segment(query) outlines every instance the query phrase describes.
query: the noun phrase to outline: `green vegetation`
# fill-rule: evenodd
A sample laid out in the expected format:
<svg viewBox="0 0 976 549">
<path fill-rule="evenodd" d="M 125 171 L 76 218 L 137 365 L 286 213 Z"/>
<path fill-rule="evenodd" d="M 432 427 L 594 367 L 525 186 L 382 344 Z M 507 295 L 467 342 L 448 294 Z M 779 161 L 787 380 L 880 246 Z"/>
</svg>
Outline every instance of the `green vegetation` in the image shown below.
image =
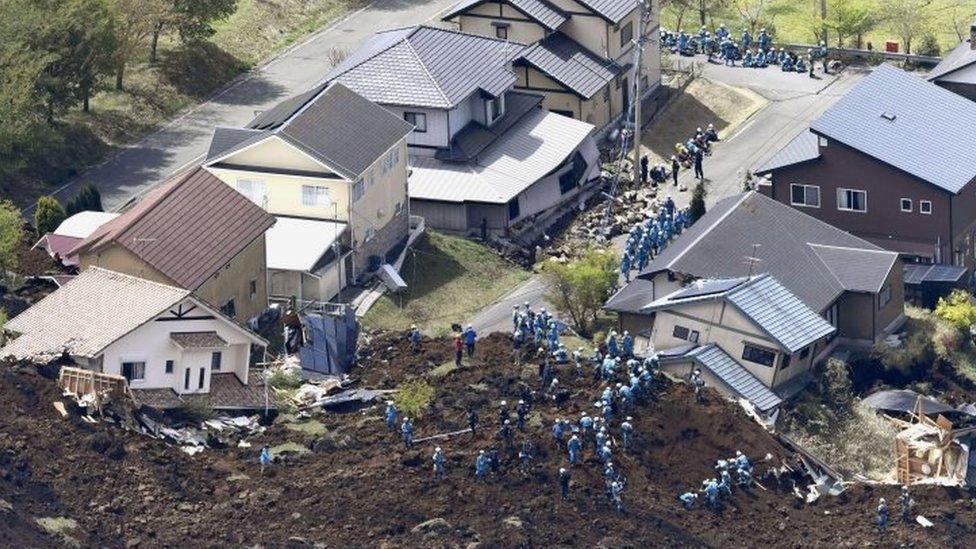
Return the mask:
<svg viewBox="0 0 976 549">
<path fill-rule="evenodd" d="M 65 215 L 70 216 L 83 211 L 103 211 L 100 193 L 94 185 L 88 183 L 81 187 L 73 198 L 68 201 L 65 207 Z"/>
<path fill-rule="evenodd" d="M 293 453 L 299 455 L 309 454 L 311 451 L 307 446 L 292 442 L 286 442 L 269 448 L 269 453 L 273 459 L 288 453 Z"/>
<path fill-rule="evenodd" d="M 214 410 L 204 401 L 190 401 L 174 409 L 170 412 L 174 419 L 178 421 L 183 421 L 193 423 L 199 423 L 211 419 L 215 416 Z"/>
<path fill-rule="evenodd" d="M 401 417 L 407 417 L 413 419 L 422 417 L 430 405 L 433 401 L 435 391 L 433 386 L 422 380 L 412 380 L 404 383 L 399 387 L 394 399 L 395 404 L 400 412 Z"/>
<path fill-rule="evenodd" d="M 205 98 L 238 75 L 355 6 L 362 0 L 0 0 L 0 75 L 0 119 L 5 120 L 0 132 L 0 191 L 25 206 L 103 158 L 110 148 L 131 143 L 162 121 Z"/>
<path fill-rule="evenodd" d="M 18 264 L 18 250 L 24 235 L 23 223 L 19 209 L 14 204 L 7 200 L 1 200 L 0 205 L 0 280 L 8 280 Z"/>
<path fill-rule="evenodd" d="M 940 298 L 935 309 L 935 316 L 959 330 L 968 332 L 976 323 L 976 304 L 974 304 L 969 293 L 965 290 L 957 289 L 952 292 L 947 298 Z"/>
<path fill-rule="evenodd" d="M 955 46 L 968 36 L 969 26 L 976 13 L 976 0 L 825 0 L 826 12 L 821 12 L 822 0 L 673 0 L 662 9 L 662 26 L 694 32 L 703 23 L 713 29 L 723 24 L 738 38 L 743 28 L 749 28 L 755 35 L 762 27 L 772 31 L 775 40 L 790 43 L 817 43 L 826 33 L 830 46 L 856 47 L 863 48 L 870 42 L 877 51 L 883 49 L 885 42 L 891 40 L 901 43 L 901 50 L 913 53 L 937 55 Z"/>
<path fill-rule="evenodd" d="M 550 287 L 546 297 L 559 313 L 567 316 L 572 320 L 574 328 L 584 336 L 591 333 L 606 300 L 618 279 L 616 254 L 611 250 L 596 248 L 590 248 L 582 253 L 580 258 L 563 263 L 552 259 L 541 266 L 541 272 Z"/>
<path fill-rule="evenodd" d="M 53 232 L 66 217 L 65 210 L 55 198 L 50 196 L 43 196 L 38 200 L 34 216 L 36 231 L 41 235 Z"/>
<path fill-rule="evenodd" d="M 294 371 L 287 371 L 282 369 L 278 369 L 271 374 L 267 379 L 267 385 L 272 388 L 284 390 L 291 390 L 298 389 L 303 383 L 302 379 L 299 373 Z"/>
<path fill-rule="evenodd" d="M 66 545 L 74 547 L 80 547 L 81 543 L 70 533 L 79 528 L 79 524 L 73 519 L 65 517 L 43 517 L 34 519 L 40 527 L 50 535 L 59 537 Z"/>
<path fill-rule="evenodd" d="M 363 320 L 365 325 L 374 329 L 405 330 L 415 323 L 426 335 L 437 336 L 449 334 L 451 323 L 461 323 L 475 313 L 498 299 L 529 278 L 528 272 L 510 263 L 490 249 L 475 241 L 429 230 L 416 243 L 400 271 L 408 287 L 401 295 L 385 295 L 372 307 Z"/>
</svg>

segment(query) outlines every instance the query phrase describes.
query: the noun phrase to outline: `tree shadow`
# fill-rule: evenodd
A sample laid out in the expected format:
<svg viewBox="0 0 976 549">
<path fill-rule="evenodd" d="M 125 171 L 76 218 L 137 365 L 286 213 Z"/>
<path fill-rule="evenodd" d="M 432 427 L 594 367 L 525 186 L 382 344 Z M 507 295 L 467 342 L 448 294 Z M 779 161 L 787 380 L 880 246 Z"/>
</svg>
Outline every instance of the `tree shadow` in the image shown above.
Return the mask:
<svg viewBox="0 0 976 549">
<path fill-rule="evenodd" d="M 202 100 L 238 75 L 249 70 L 248 64 L 209 41 L 199 41 L 186 44 L 172 50 L 161 51 L 159 65 L 161 80 L 177 89 L 181 93 Z"/>
</svg>

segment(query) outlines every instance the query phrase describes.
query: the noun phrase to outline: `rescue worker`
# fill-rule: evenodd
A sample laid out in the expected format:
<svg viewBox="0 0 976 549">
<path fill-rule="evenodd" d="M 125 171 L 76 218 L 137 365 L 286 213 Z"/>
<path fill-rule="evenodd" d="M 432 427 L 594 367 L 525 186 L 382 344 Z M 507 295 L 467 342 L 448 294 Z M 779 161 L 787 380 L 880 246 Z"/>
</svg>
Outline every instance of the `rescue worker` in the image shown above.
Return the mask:
<svg viewBox="0 0 976 549">
<path fill-rule="evenodd" d="M 693 158 L 694 166 L 694 173 L 696 178 L 704 182 L 703 165 L 703 160 L 704 152 L 700 147 L 695 153 Z"/>
<path fill-rule="evenodd" d="M 624 422 L 620 426 L 621 430 L 622 444 L 624 451 L 630 449 L 632 440 L 633 432 L 632 417 L 628 416 Z"/>
<path fill-rule="evenodd" d="M 467 355 L 470 359 L 473 356 L 476 342 L 477 336 L 476 332 L 471 324 L 469 324 L 466 329 L 463 333 L 465 346 L 467 351 Z"/>
<path fill-rule="evenodd" d="M 732 482 L 731 475 L 727 468 L 720 470 L 720 476 L 721 480 L 718 486 L 721 491 L 730 497 L 732 496 L 731 488 Z"/>
<path fill-rule="evenodd" d="M 413 428 L 409 418 L 405 417 L 401 425 L 401 431 L 405 447 L 408 449 L 412 447 L 413 441 Z"/>
<path fill-rule="evenodd" d="M 703 390 L 705 386 L 705 383 L 702 377 L 701 370 L 697 368 L 695 368 L 692 373 L 690 379 L 696 401 L 703 404 L 704 400 Z"/>
<path fill-rule="evenodd" d="M 565 433 L 565 424 L 562 419 L 556 419 L 554 424 L 552 428 L 552 433 L 557 447 L 562 446 L 563 442 L 563 438 Z"/>
<path fill-rule="evenodd" d="M 512 315 L 513 329 L 514 331 L 518 331 L 521 325 L 522 319 L 522 315 L 519 308 L 519 305 L 515 304 L 517 305 L 513 305 L 513 311 Z"/>
<path fill-rule="evenodd" d="M 682 503 L 682 504 L 686 510 L 691 510 L 698 497 L 698 494 L 693 492 L 686 492 L 677 497 Z"/>
<path fill-rule="evenodd" d="M 463 344 L 461 336 L 458 335 L 454 337 L 455 364 L 458 368 L 462 365 L 463 351 Z"/>
<path fill-rule="evenodd" d="M 634 345 L 634 341 L 632 336 L 625 330 L 623 334 L 622 341 L 622 345 L 623 357 L 627 358 L 633 356 Z"/>
<path fill-rule="evenodd" d="M 718 507 L 718 497 L 719 487 L 716 479 L 712 478 L 707 482 L 705 486 L 704 491 L 708 500 L 709 505 L 717 509 Z"/>
<path fill-rule="evenodd" d="M 561 493 L 563 499 L 568 499 L 569 495 L 569 490 L 571 477 L 569 472 L 564 468 L 560 468 L 559 473 L 559 481 Z"/>
<path fill-rule="evenodd" d="M 631 266 L 632 260 L 629 252 L 625 252 L 622 257 L 621 261 L 620 266 L 621 275 L 624 277 L 626 282 L 630 283 L 630 273 L 632 265 Z"/>
<path fill-rule="evenodd" d="M 735 464 L 736 468 L 740 469 L 744 469 L 751 472 L 752 468 L 752 465 L 749 460 L 742 452 L 737 450 L 736 453 Z"/>
<path fill-rule="evenodd" d="M 477 413 L 473 407 L 469 407 L 467 413 L 467 419 L 470 430 L 472 435 L 476 435 L 476 428 L 478 424 L 479 419 Z"/>
<path fill-rule="evenodd" d="M 517 417 L 517 421 L 516 426 L 520 431 L 524 431 L 525 427 L 525 422 L 528 411 L 528 406 L 524 400 L 519 400 L 516 411 Z"/>
<path fill-rule="evenodd" d="M 588 435 L 588 434 L 592 433 L 593 423 L 593 419 L 589 416 L 585 412 L 581 412 L 581 417 L 579 421 L 580 438 L 585 441 Z"/>
<path fill-rule="evenodd" d="M 388 432 L 393 432 L 395 428 L 398 416 L 398 411 L 394 402 L 392 401 L 387 401 L 386 404 L 385 416 Z"/>
<path fill-rule="evenodd" d="M 499 415 L 498 413 L 499 421 L 499 425 L 503 424 L 510 419 L 510 414 L 506 400 L 501 400 L 499 406 Z"/>
<path fill-rule="evenodd" d="M 809 65 L 809 72 L 808 76 L 812 79 L 814 76 L 815 61 L 816 57 L 813 49 L 809 49 L 807 57 Z"/>
<path fill-rule="evenodd" d="M 409 334 L 409 339 L 411 346 L 412 352 L 419 352 L 422 339 L 422 335 L 416 325 L 412 325 L 411 330 Z"/>
<path fill-rule="evenodd" d="M 818 53 L 818 57 L 820 58 L 822 63 L 822 67 L 824 74 L 828 74 L 828 49 L 826 44 L 824 41 L 820 41 Z"/>
<path fill-rule="evenodd" d="M 488 469 L 489 463 L 489 459 L 484 450 L 480 450 L 475 462 L 475 473 L 476 479 L 480 480 L 484 479 Z"/>
<path fill-rule="evenodd" d="M 767 31 L 764 27 L 760 32 L 758 38 L 759 46 L 760 50 L 764 53 L 769 50 L 769 48 L 771 41 L 771 36 L 767 32 Z"/>
<path fill-rule="evenodd" d="M 641 184 L 646 185 L 648 179 L 649 163 L 649 159 L 647 155 L 643 155 L 640 160 L 640 170 Z"/>
<path fill-rule="evenodd" d="M 595 433 L 596 451 L 598 452 L 606 445 L 608 437 L 605 427 L 600 427 L 600 429 Z"/>
<path fill-rule="evenodd" d="M 623 513 L 624 509 L 623 503 L 621 498 L 621 494 L 623 489 L 623 485 L 619 482 L 614 481 L 611 485 L 611 497 L 614 504 L 618 512 Z"/>
<path fill-rule="evenodd" d="M 579 462 L 580 455 L 582 448 L 582 444 L 578 436 L 576 434 L 572 435 L 567 444 L 568 456 L 570 463 L 574 465 Z"/>
<path fill-rule="evenodd" d="M 270 453 L 270 445 L 264 445 L 261 449 L 259 456 L 259 461 L 261 470 L 261 474 L 263 475 L 266 467 L 270 466 L 272 459 Z"/>
<path fill-rule="evenodd" d="M 608 354 L 610 358 L 616 358 L 619 354 L 619 350 L 616 331 L 611 330 L 607 338 L 607 344 Z"/>
<path fill-rule="evenodd" d="M 674 188 L 678 186 L 678 179 L 681 166 L 676 156 L 672 154 L 671 159 L 671 165 L 673 184 Z"/>
<path fill-rule="evenodd" d="M 584 348 L 580 347 L 573 352 L 572 356 L 578 380 L 584 378 L 583 365 L 583 354 Z"/>
<path fill-rule="evenodd" d="M 752 485 L 752 477 L 751 473 L 748 469 L 742 468 L 737 468 L 738 479 L 738 483 L 740 487 L 746 488 Z"/>
<path fill-rule="evenodd" d="M 914 504 L 914 502 L 909 493 L 909 489 L 907 485 L 902 486 L 902 490 L 898 500 L 900 506 L 902 523 L 907 524 L 911 524 L 911 510 Z"/>
<path fill-rule="evenodd" d="M 613 456 L 612 450 L 609 445 L 604 445 L 600 450 L 598 456 L 601 461 L 605 463 L 611 461 Z"/>
<path fill-rule="evenodd" d="M 511 445 L 513 441 L 513 435 L 509 420 L 506 420 L 499 429 L 498 433 L 498 437 L 505 443 L 506 447 Z"/>
<path fill-rule="evenodd" d="M 527 470 L 531 466 L 531 462 L 533 458 L 532 454 L 532 450 L 531 443 L 527 441 L 523 441 L 520 449 L 518 455 L 520 465 L 523 469 Z"/>
<path fill-rule="evenodd" d="M 884 533 L 888 527 L 889 510 L 885 499 L 881 497 L 877 510 L 877 528 L 879 533 Z"/>
<path fill-rule="evenodd" d="M 441 447 L 436 447 L 433 456 L 433 462 L 434 476 L 435 480 L 441 480 L 444 475 L 445 458 Z"/>
<path fill-rule="evenodd" d="M 743 51 L 749 50 L 753 40 L 752 37 L 747 29 L 743 29 L 740 44 Z"/>
</svg>

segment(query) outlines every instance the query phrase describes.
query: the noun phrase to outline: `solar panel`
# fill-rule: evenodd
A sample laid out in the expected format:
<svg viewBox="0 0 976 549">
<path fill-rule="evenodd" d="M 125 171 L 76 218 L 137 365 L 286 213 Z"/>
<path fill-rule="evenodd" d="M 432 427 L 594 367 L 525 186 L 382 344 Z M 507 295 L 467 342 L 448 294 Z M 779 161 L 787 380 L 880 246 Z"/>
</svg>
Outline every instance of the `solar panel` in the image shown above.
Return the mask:
<svg viewBox="0 0 976 549">
<path fill-rule="evenodd" d="M 696 281 L 685 288 L 671 295 L 668 299 L 670 301 L 720 294 L 724 293 L 740 285 L 749 279 L 745 278 L 737 278 L 735 279 L 703 280 Z"/>
<path fill-rule="evenodd" d="M 961 266 L 941 265 L 934 265 L 925 276 L 924 281 L 929 282 L 957 282 L 966 273 L 966 268 Z"/>
<path fill-rule="evenodd" d="M 904 283 L 916 285 L 921 284 L 928 272 L 932 267 L 931 265 L 917 264 L 906 264 L 904 267 Z"/>
</svg>

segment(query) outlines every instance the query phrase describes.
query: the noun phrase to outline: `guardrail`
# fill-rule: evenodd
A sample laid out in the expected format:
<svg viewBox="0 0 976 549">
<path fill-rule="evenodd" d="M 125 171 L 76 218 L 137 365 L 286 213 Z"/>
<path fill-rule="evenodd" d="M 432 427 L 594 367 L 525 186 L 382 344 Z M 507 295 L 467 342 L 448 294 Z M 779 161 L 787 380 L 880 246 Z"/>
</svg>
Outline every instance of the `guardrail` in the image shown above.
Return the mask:
<svg viewBox="0 0 976 549">
<path fill-rule="evenodd" d="M 889 60 L 906 61 L 917 64 L 924 65 L 936 65 L 943 59 L 940 57 L 901 53 L 902 52 L 889 52 L 881 50 L 870 50 L 847 48 L 836 48 L 828 47 L 828 56 L 832 55 L 838 55 L 862 58 L 867 58 L 878 56 Z M 820 46 L 809 44 L 781 43 L 773 43 L 774 48 L 782 48 L 805 51 L 809 49 L 817 50 Z"/>
</svg>

